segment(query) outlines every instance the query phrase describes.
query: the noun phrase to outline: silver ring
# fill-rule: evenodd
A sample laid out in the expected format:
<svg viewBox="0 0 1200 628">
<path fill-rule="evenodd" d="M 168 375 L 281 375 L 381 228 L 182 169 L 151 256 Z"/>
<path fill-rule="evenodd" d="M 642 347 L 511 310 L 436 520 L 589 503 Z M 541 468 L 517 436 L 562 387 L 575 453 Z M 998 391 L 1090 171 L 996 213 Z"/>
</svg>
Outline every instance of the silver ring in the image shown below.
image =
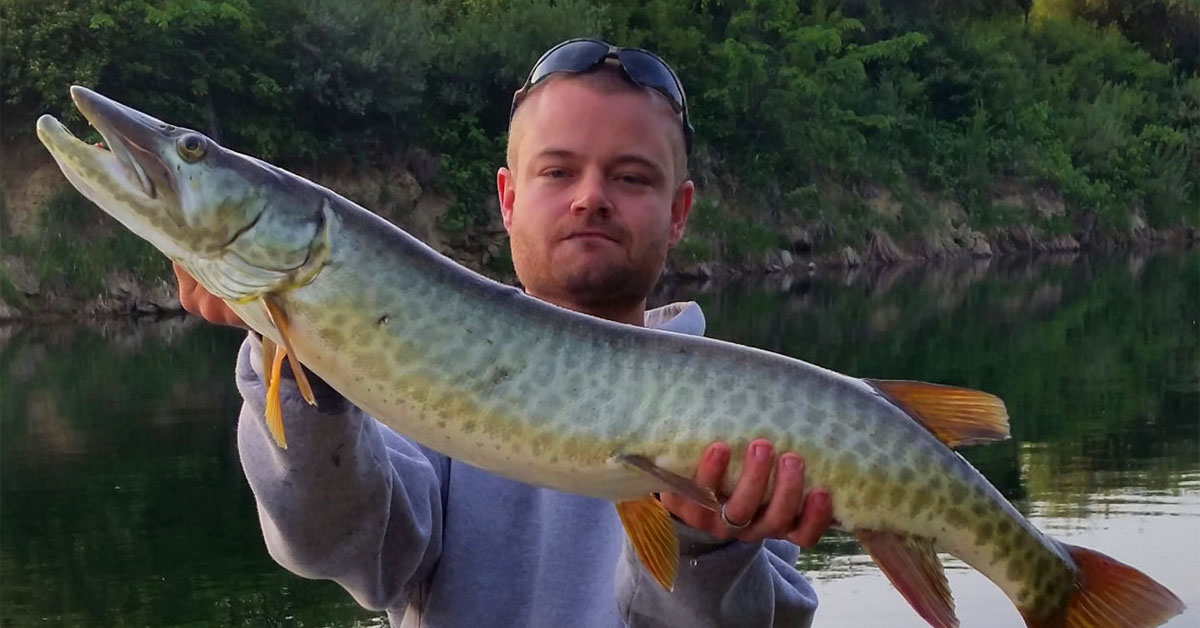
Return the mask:
<svg viewBox="0 0 1200 628">
<path fill-rule="evenodd" d="M 724 524 L 731 530 L 737 531 L 745 528 L 752 522 L 750 521 L 740 524 L 735 524 L 727 517 L 726 508 L 726 504 L 722 504 L 720 512 L 720 516 Z"/>
</svg>

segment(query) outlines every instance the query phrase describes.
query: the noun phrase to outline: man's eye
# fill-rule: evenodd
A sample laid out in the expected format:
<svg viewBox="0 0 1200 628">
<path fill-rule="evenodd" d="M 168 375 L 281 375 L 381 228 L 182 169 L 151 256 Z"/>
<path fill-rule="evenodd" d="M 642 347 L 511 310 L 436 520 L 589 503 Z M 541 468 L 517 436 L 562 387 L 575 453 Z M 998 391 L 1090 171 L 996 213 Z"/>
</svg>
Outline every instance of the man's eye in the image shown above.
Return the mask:
<svg viewBox="0 0 1200 628">
<path fill-rule="evenodd" d="M 644 185 L 648 184 L 648 179 L 643 176 L 635 174 L 625 174 L 620 176 L 620 180 L 625 183 L 635 185 Z"/>
<path fill-rule="evenodd" d="M 543 171 L 543 176 L 551 178 L 558 179 L 566 177 L 567 173 L 565 169 L 559 168 L 550 168 Z"/>
</svg>

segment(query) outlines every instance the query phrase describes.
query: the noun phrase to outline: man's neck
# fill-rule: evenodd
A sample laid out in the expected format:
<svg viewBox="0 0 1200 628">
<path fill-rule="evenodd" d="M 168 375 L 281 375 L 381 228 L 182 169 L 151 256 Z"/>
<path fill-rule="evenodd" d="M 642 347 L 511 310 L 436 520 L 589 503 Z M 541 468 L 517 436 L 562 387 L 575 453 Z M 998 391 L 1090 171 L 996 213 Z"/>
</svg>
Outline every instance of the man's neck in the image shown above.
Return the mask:
<svg viewBox="0 0 1200 628">
<path fill-rule="evenodd" d="M 639 326 L 644 326 L 645 308 L 646 302 L 644 300 L 631 304 L 582 304 L 565 299 L 551 298 L 526 291 L 530 295 L 563 308 L 616 322 Z"/>
</svg>

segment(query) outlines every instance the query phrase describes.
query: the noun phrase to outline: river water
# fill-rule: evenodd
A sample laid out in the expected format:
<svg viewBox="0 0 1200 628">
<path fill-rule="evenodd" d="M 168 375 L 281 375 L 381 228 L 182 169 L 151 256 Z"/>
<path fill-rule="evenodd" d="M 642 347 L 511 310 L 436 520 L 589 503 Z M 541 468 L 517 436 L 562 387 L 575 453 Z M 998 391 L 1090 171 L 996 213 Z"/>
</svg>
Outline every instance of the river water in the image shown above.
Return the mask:
<svg viewBox="0 0 1200 628">
<path fill-rule="evenodd" d="M 1081 257 L 996 261 L 724 285 L 672 287 L 655 299 L 696 299 L 708 313 L 709 335 L 771 350 L 860 376 L 927 380 L 985 389 L 1006 399 L 1012 419 L 1012 440 L 962 452 L 1033 521 L 1055 537 L 1104 551 L 1147 572 L 1174 590 L 1191 608 L 1169 626 L 1200 626 L 1200 255 L 1196 251 L 1107 260 Z M 231 379 L 232 358 L 241 334 L 181 319 L 148 323 L 0 328 L 0 626 L 382 626 L 379 615 L 359 609 L 337 585 L 294 577 L 275 565 L 264 551 L 253 502 L 237 459 L 233 427 L 239 400 Z M 816 627 L 900 627 L 924 625 L 848 535 L 833 532 L 799 562 L 821 597 Z M 952 558 L 946 568 L 964 627 L 1021 626 L 1016 610 L 990 582 Z"/>
</svg>

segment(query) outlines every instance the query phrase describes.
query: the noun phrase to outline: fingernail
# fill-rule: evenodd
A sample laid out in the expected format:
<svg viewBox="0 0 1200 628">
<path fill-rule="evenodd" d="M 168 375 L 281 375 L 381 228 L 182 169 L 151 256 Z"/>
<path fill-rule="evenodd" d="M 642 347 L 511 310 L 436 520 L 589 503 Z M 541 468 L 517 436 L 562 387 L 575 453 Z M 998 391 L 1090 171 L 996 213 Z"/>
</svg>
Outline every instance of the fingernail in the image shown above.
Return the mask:
<svg viewBox="0 0 1200 628">
<path fill-rule="evenodd" d="M 770 444 L 764 443 L 756 443 L 752 448 L 752 456 L 757 460 L 765 460 L 770 456 L 771 448 Z"/>
<path fill-rule="evenodd" d="M 709 461 L 713 463 L 720 464 L 726 462 L 728 458 L 728 449 L 723 447 L 716 447 L 709 450 L 708 455 Z"/>
<path fill-rule="evenodd" d="M 790 472 L 795 472 L 799 470 L 801 465 L 800 459 L 794 456 L 786 455 L 782 457 L 783 468 Z"/>
</svg>

